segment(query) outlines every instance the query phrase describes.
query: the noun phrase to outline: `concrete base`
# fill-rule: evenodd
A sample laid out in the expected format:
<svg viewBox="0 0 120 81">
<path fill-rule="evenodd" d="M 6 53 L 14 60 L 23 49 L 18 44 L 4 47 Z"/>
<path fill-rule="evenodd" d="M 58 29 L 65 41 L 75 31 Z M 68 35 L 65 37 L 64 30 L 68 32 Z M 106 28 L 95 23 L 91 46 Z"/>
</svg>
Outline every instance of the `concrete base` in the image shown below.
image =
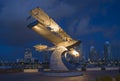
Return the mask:
<svg viewBox="0 0 120 81">
<path fill-rule="evenodd" d="M 24 72 L 38 72 L 38 69 L 24 69 Z"/>
<path fill-rule="evenodd" d="M 119 67 L 105 67 L 105 70 L 119 70 Z"/>
<path fill-rule="evenodd" d="M 90 68 L 86 67 L 88 68 L 77 68 L 77 70 L 82 71 L 98 71 L 107 70 L 105 71 L 109 70 L 113 70 L 111 71 L 116 70 L 120 70 L 120 67 L 94 67 Z"/>
<path fill-rule="evenodd" d="M 42 73 L 44 74 L 42 75 L 49 76 L 63 76 L 61 77 L 68 76 L 82 76 L 84 74 L 80 71 L 47 71 Z"/>
<path fill-rule="evenodd" d="M 86 71 L 100 71 L 102 69 L 100 67 L 97 67 L 93 68 L 86 68 Z"/>
</svg>

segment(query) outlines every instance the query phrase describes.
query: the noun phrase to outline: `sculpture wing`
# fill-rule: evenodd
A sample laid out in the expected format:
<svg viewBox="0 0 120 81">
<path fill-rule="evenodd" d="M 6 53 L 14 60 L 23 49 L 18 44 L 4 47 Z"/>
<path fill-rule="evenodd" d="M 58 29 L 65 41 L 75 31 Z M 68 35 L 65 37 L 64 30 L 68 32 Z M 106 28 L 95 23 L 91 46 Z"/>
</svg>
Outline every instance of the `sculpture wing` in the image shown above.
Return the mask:
<svg viewBox="0 0 120 81">
<path fill-rule="evenodd" d="M 64 31 L 59 25 L 55 23 L 55 21 L 48 16 L 43 10 L 39 8 L 36 8 L 32 10 L 31 13 L 32 16 L 40 22 L 38 23 L 40 23 L 49 29 L 50 29 L 50 31 L 55 33 L 64 41 L 69 41 L 73 39 L 67 34 L 66 35 L 66 31 L 65 33 Z"/>
<path fill-rule="evenodd" d="M 56 46 L 73 47 L 71 46 L 73 46 L 80 43 L 79 41 L 73 40 L 67 33 L 66 35 L 66 31 L 65 33 L 62 28 L 57 24 L 56 24 L 54 20 L 49 17 L 43 10 L 39 8 L 36 8 L 34 9 L 29 13 L 38 21 L 29 26 L 31 28 L 40 35 L 42 36 L 51 42 Z"/>
</svg>

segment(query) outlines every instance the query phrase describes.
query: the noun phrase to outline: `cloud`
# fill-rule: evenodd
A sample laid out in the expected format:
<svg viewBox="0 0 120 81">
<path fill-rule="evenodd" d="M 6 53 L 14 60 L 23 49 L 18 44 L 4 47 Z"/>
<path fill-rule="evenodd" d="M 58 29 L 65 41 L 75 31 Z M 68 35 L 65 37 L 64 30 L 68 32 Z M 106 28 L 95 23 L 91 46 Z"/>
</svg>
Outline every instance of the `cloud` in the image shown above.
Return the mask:
<svg viewBox="0 0 120 81">
<path fill-rule="evenodd" d="M 114 26 L 115 22 L 114 24 L 112 21 L 110 25 L 110 21 L 106 20 L 104 20 L 108 18 L 104 16 L 109 15 L 108 11 L 109 11 L 110 8 L 114 7 L 115 3 L 116 5 L 116 0 L 94 0 L 88 1 L 90 0 L 83 0 L 85 1 L 80 0 L 79 3 L 74 1 L 75 0 L 69 0 L 71 1 L 63 0 L 68 3 L 70 4 L 68 5 L 72 5 L 77 10 L 74 18 L 72 18 L 74 19 L 70 21 L 68 26 L 69 28 L 67 29 L 68 31 L 74 33 L 74 34 L 73 38 L 74 36 L 78 37 L 88 35 L 94 33 L 100 32 L 104 35 L 102 36 L 108 38 L 112 40 L 117 33 L 119 33 L 119 27 L 116 23 L 116 26 Z M 94 23 L 96 22 L 99 24 Z M 98 16 L 100 18 L 97 18 Z M 72 35 L 70 32 L 71 35 L 72 37 Z M 112 15 L 114 15 L 113 13 Z M 96 20 L 97 19 L 97 22 Z M 114 32 L 115 31 L 117 32 Z"/>
<path fill-rule="evenodd" d="M 55 6 L 54 7 L 54 8 L 48 10 L 48 11 L 51 17 L 52 16 L 55 20 L 59 20 L 65 17 L 67 17 L 75 13 L 76 12 L 76 8 L 75 8 L 72 6 L 68 4 L 62 2 L 58 2 L 60 3 Z"/>
<path fill-rule="evenodd" d="M 89 26 L 90 18 L 87 17 L 82 19 L 75 19 L 77 20 L 73 21 L 72 25 L 71 23 L 69 27 L 69 32 L 71 32 L 75 34 L 76 36 L 83 35 L 90 33 L 90 29 Z"/>
<path fill-rule="evenodd" d="M 118 36 L 120 32 L 119 29 L 120 29 L 119 26 L 113 24 L 113 25 L 107 27 L 103 26 L 94 27 L 94 25 L 91 30 L 93 32 L 101 32 L 102 33 L 104 37 L 109 38 L 111 40 L 113 40 L 113 38 L 117 39 L 116 35 L 117 36 Z"/>
<path fill-rule="evenodd" d="M 107 16 L 108 10 L 111 6 L 112 8 L 112 5 L 116 2 L 112 0 L 90 0 L 92 1 L 86 0 L 81 0 L 78 2 L 77 2 L 73 0 L 69 0 L 71 1 L 64 0 L 64 2 L 68 3 L 69 5 L 73 5 L 71 6 L 75 9 L 75 13 L 73 13 L 73 16 L 75 16 L 71 18 L 71 22 L 69 19 L 69 22 L 66 23 L 70 23 L 66 26 L 68 26 L 67 30 L 71 36 L 73 35 L 69 32 L 75 33 L 74 34 L 73 38 L 75 36 L 79 37 L 77 36 L 85 35 L 97 32 L 102 32 L 104 33 L 102 34 L 106 34 L 104 32 L 107 32 L 105 30 L 111 31 L 109 30 L 104 26 L 108 26 L 108 24 L 106 25 L 107 22 L 101 23 L 103 18 L 103 21 L 106 14 Z M 102 16 L 101 21 L 99 19 L 96 21 L 102 24 L 96 25 L 93 23 L 91 25 L 91 21 L 96 22 L 95 18 L 96 20 L 97 16 L 98 18 L 100 14 Z M 108 31 L 107 34 L 110 34 Z M 70 14 L 69 18 L 71 16 Z M 110 28 L 111 30 L 111 27 Z"/>
<path fill-rule="evenodd" d="M 99 24 L 101 25 L 91 24 L 91 22 L 92 18 L 90 17 L 84 17 L 86 18 L 77 19 L 72 22 L 69 26 L 68 31 L 72 33 L 71 36 L 74 32 L 74 36 L 78 37 L 88 35 L 95 33 L 96 33 L 100 32 L 103 36 L 104 37 L 110 40 L 114 40 L 112 39 L 116 40 L 120 40 L 119 39 L 118 37 L 120 36 L 118 36 L 120 32 L 119 29 L 120 29 L 118 25 L 111 24 L 111 26 L 110 26 L 106 24 Z"/>
</svg>

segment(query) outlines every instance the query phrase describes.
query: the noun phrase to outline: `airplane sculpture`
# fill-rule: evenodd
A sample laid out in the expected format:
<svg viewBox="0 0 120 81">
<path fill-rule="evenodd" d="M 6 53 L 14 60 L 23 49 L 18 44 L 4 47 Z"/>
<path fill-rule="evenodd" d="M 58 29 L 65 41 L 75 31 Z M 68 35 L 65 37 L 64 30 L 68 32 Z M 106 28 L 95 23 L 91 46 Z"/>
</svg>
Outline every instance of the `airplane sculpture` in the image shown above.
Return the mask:
<svg viewBox="0 0 120 81">
<path fill-rule="evenodd" d="M 77 56 L 81 55 L 73 48 L 77 46 L 81 43 L 81 42 L 77 40 L 72 39 L 69 35 L 65 32 L 64 31 L 59 25 L 55 23 L 55 21 L 51 18 L 41 9 L 37 7 L 38 8 L 36 8 L 32 10 L 31 10 L 30 14 L 38 21 L 36 21 L 28 25 L 29 29 L 30 28 L 46 39 L 50 41 L 51 43 L 55 45 L 56 46 L 50 47 L 49 47 L 46 45 L 36 45 L 34 46 L 37 51 L 53 51 L 53 56 L 51 56 L 51 67 L 53 66 L 52 70 L 53 69 L 54 70 L 58 70 L 58 68 L 61 70 L 65 70 L 60 68 L 62 67 L 61 66 L 65 66 L 64 65 L 60 65 L 60 66 L 61 67 L 57 67 L 54 65 L 55 63 L 53 64 L 52 64 L 54 59 L 55 62 L 55 60 L 60 61 L 60 59 L 58 60 L 59 59 L 55 57 L 59 56 L 61 57 L 60 55 L 65 51 L 69 52 L 69 53 Z M 58 62 L 56 63 L 57 65 L 58 63 Z"/>
</svg>

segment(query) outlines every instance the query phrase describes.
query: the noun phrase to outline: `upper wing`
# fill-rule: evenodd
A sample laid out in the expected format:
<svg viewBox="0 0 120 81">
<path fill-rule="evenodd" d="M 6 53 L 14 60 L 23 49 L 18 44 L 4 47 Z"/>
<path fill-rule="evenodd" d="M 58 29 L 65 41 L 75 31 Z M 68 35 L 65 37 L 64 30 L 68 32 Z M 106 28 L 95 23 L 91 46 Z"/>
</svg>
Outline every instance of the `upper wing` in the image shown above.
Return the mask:
<svg viewBox="0 0 120 81">
<path fill-rule="evenodd" d="M 54 33 L 58 34 L 59 37 L 64 41 L 69 41 L 73 39 L 67 34 L 66 35 L 66 31 L 65 33 L 62 28 L 57 24 L 56 24 L 54 20 L 49 17 L 43 10 L 39 8 L 36 8 L 32 10 L 31 13 L 32 16 L 39 21 L 39 23 L 43 24 L 43 25 L 51 30 L 51 32 L 56 32 Z"/>
<path fill-rule="evenodd" d="M 63 30 L 59 25 L 55 23 L 55 21 L 50 18 L 43 10 L 39 8 L 36 8 L 31 11 L 31 15 L 37 20 L 39 21 L 33 25 L 32 26 L 31 28 L 39 34 L 43 36 L 45 38 L 50 41 L 55 45 L 58 46 L 62 46 L 69 47 L 73 46 L 80 43 L 79 42 L 79 41 L 74 40 L 67 34 Z"/>
</svg>

